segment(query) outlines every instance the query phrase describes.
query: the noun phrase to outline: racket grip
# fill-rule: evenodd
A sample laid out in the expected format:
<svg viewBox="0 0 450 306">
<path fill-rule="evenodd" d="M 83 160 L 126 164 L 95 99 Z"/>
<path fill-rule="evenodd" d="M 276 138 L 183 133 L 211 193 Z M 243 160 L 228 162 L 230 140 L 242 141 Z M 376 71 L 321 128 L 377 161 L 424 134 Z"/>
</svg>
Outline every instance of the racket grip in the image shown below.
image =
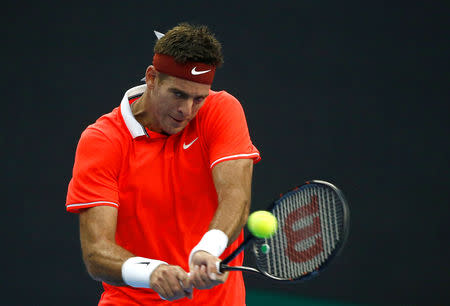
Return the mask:
<svg viewBox="0 0 450 306">
<path fill-rule="evenodd" d="M 219 274 L 222 274 L 223 272 L 222 267 L 222 263 L 221 261 L 217 261 L 216 264 L 216 268 Z"/>
</svg>

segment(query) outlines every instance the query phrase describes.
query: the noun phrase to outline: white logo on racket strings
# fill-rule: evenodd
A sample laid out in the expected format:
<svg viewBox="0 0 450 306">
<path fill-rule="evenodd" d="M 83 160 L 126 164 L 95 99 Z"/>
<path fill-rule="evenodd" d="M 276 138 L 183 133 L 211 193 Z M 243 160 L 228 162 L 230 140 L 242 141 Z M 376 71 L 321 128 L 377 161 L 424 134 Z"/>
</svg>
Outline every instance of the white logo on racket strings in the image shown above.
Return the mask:
<svg viewBox="0 0 450 306">
<path fill-rule="evenodd" d="M 191 74 L 194 75 L 198 75 L 210 72 L 211 70 L 211 69 L 203 71 L 197 71 L 196 68 L 198 67 L 194 67 L 191 71 Z"/>
<path fill-rule="evenodd" d="M 189 144 L 183 143 L 183 149 L 185 149 L 185 150 L 189 148 L 198 138 L 199 137 L 196 138 L 190 143 Z"/>
</svg>

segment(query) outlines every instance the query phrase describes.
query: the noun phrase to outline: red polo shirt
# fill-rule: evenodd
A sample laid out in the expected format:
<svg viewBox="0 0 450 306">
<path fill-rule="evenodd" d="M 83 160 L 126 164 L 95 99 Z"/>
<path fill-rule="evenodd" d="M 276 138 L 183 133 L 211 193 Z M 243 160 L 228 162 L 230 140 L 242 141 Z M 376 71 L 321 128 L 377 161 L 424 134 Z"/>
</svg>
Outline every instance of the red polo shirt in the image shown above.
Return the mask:
<svg viewBox="0 0 450 306">
<path fill-rule="evenodd" d="M 238 101 L 225 91 L 217 92 L 211 91 L 196 117 L 179 133 L 169 136 L 153 132 L 141 126 L 132 115 L 130 104 L 142 94 L 146 84 L 127 90 L 120 106 L 97 120 L 83 132 L 77 148 L 72 179 L 69 185 L 66 206 L 67 210 L 76 213 L 85 208 L 101 205 L 112 206 L 118 208 L 116 243 L 138 256 L 162 260 L 189 271 L 188 262 L 189 253 L 207 230 L 215 212 L 218 202 L 211 171 L 216 164 L 226 160 L 252 158 L 256 164 L 260 159 L 259 152 L 251 142 L 243 109 Z M 170 304 L 201 305 L 245 305 L 245 290 L 241 273 L 232 271 L 226 283 L 209 290 L 194 290 L 194 297 L 192 301 L 186 298 Z M 166 303 L 151 289 L 112 286 L 105 283 L 100 305 Z M 220 257 L 225 258 L 243 239 L 243 233 Z M 234 260 L 233 264 L 242 264 L 243 254 Z"/>
</svg>

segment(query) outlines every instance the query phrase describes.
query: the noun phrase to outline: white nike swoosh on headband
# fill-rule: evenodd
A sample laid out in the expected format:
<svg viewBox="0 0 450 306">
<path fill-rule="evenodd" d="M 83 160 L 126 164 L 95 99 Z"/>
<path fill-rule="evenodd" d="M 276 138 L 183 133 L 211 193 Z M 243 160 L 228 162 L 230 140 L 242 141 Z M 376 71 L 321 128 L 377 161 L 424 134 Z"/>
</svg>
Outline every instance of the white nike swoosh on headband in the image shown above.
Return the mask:
<svg viewBox="0 0 450 306">
<path fill-rule="evenodd" d="M 194 75 L 198 75 L 210 72 L 211 70 L 211 69 L 203 71 L 197 71 L 196 68 L 198 67 L 194 67 L 191 71 L 191 74 Z"/>
</svg>

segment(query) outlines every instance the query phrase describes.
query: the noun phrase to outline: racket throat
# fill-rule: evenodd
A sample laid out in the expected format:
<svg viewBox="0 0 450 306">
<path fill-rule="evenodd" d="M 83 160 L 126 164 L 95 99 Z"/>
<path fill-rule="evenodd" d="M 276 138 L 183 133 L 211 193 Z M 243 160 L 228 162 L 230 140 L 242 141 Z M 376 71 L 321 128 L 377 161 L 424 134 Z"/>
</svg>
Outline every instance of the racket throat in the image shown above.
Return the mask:
<svg viewBox="0 0 450 306">
<path fill-rule="evenodd" d="M 251 267 L 241 266 L 233 266 L 223 265 L 222 267 L 222 271 L 239 271 L 248 272 L 257 273 L 261 273 L 260 271 L 256 269 Z"/>
</svg>

